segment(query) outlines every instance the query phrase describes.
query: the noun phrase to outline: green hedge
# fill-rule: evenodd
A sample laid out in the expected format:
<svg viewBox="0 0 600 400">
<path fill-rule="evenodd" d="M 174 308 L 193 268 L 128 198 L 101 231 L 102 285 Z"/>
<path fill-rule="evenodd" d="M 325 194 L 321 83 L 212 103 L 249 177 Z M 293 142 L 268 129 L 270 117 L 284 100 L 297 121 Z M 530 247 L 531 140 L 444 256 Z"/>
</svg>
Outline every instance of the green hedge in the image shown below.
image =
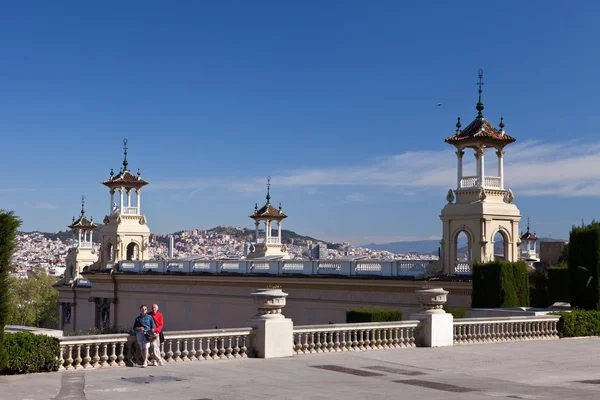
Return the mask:
<svg viewBox="0 0 600 400">
<path fill-rule="evenodd" d="M 465 307 L 455 307 L 457 308 L 448 307 L 444 306 L 444 310 L 448 313 L 452 314 L 455 319 L 458 318 L 466 318 L 467 311 L 466 311 Z"/>
<path fill-rule="evenodd" d="M 582 227 L 573 227 L 570 234 L 569 248 L 568 252 L 569 286 L 569 295 L 571 306 L 591 310 L 600 310 L 600 300 L 598 284 L 598 278 L 600 266 L 600 223 L 592 221 L 592 223 L 586 226 L 582 223 Z"/>
<path fill-rule="evenodd" d="M 54 371 L 58 370 L 59 364 L 57 356 L 60 350 L 59 340 L 54 337 L 43 335 L 38 335 L 31 333 L 5 333 L 4 338 L 4 347 L 8 357 L 8 361 L 5 368 L 0 371 L 2 375 Z"/>
<path fill-rule="evenodd" d="M 514 262 L 499 260 L 491 262 L 485 263 L 476 262 L 473 267 L 472 308 L 479 308 L 523 307 L 528 307 L 530 303 L 529 294 L 529 284 L 527 267 L 524 261 Z"/>
<path fill-rule="evenodd" d="M 556 302 L 569 302 L 569 270 L 566 264 L 550 267 L 547 268 L 547 289 L 549 306 Z"/>
<path fill-rule="evenodd" d="M 592 336 L 600 335 L 600 311 L 592 310 L 574 310 L 570 312 L 556 312 L 550 314 L 562 316 L 557 325 L 557 328 L 559 337 L 569 337 Z"/>
<path fill-rule="evenodd" d="M 346 315 L 346 323 L 373 322 L 402 321 L 402 312 L 396 310 L 392 310 L 372 308 L 361 308 L 355 309 L 347 310 Z"/>
<path fill-rule="evenodd" d="M 530 295 L 530 306 L 538 308 L 547 308 L 549 304 L 548 296 L 547 291 L 547 278 L 546 274 L 542 272 L 535 271 L 529 273 Z"/>
</svg>

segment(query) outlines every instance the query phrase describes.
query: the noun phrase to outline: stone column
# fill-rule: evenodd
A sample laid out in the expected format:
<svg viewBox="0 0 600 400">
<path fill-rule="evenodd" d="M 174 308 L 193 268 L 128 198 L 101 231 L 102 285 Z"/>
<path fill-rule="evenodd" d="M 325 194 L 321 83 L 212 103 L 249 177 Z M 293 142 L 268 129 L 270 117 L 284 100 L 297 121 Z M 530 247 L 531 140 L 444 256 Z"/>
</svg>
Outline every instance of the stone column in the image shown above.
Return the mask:
<svg viewBox="0 0 600 400">
<path fill-rule="evenodd" d="M 459 149 L 456 153 L 458 162 L 457 173 L 457 189 L 461 189 L 461 182 L 463 174 L 463 159 L 464 151 L 460 150 Z"/>
<path fill-rule="evenodd" d="M 475 156 L 477 160 L 478 164 L 478 173 L 479 187 L 484 187 L 485 185 L 484 177 L 485 177 L 484 157 L 485 149 L 486 148 L 482 147 L 476 150 Z"/>
<path fill-rule="evenodd" d="M 141 215 L 140 198 L 141 200 L 141 188 L 137 188 L 139 189 L 136 189 L 136 196 L 137 196 L 136 200 L 137 214 Z"/>
<path fill-rule="evenodd" d="M 418 345 L 425 347 L 438 347 L 453 346 L 454 335 L 453 332 L 453 316 L 444 311 L 443 307 L 447 300 L 447 295 L 449 292 L 438 287 L 433 289 L 421 289 L 416 291 L 418 301 L 422 306 L 423 309 L 418 313 L 411 315 L 410 320 L 420 320 L 420 331 L 418 339 Z"/>
<path fill-rule="evenodd" d="M 120 189 L 119 187 L 120 197 L 120 208 L 121 208 L 120 212 L 121 214 L 123 210 L 124 200 L 123 193 L 124 189 L 121 187 Z"/>
<path fill-rule="evenodd" d="M 113 214 L 113 210 L 114 198 L 115 191 L 112 187 L 110 190 L 110 210 L 109 215 L 111 215 Z"/>
<path fill-rule="evenodd" d="M 258 243 L 259 237 L 259 221 L 255 221 L 255 242 Z"/>
<path fill-rule="evenodd" d="M 78 247 L 80 247 L 82 242 L 82 232 L 80 228 L 78 231 L 79 236 L 78 234 Z"/>
<path fill-rule="evenodd" d="M 498 175 L 500 179 L 500 189 L 504 189 L 503 169 L 503 159 L 504 151 L 499 149 L 496 153 L 498 157 Z"/>
<path fill-rule="evenodd" d="M 130 207 L 131 205 L 131 189 L 129 188 L 126 189 L 127 199 L 127 207 Z"/>
<path fill-rule="evenodd" d="M 291 319 L 283 317 L 282 310 L 286 303 L 286 297 L 289 295 L 280 289 L 256 289 L 258 290 L 250 295 L 254 298 L 254 303 L 258 308 L 258 313 L 248 321 L 249 326 L 253 328 L 251 341 L 258 358 L 268 358 L 289 357 L 293 355 L 293 323 Z"/>
<path fill-rule="evenodd" d="M 278 239 L 280 244 L 282 243 L 281 236 L 281 221 L 277 221 L 278 229 Z"/>
</svg>

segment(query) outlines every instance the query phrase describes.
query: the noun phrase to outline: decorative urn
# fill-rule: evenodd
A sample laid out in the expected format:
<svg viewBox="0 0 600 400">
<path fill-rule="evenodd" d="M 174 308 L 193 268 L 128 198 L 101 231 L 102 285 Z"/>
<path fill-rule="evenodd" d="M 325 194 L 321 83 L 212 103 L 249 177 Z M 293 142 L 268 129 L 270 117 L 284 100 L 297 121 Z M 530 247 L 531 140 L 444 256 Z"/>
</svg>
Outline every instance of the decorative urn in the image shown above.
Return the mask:
<svg viewBox="0 0 600 400">
<path fill-rule="evenodd" d="M 421 304 L 423 308 L 425 313 L 436 314 L 442 314 L 446 312 L 443 309 L 444 304 L 447 302 L 447 294 L 450 293 L 442 288 L 432 288 L 430 289 L 424 288 L 416 291 L 417 297 L 417 301 Z"/>
<path fill-rule="evenodd" d="M 288 294 L 284 292 L 279 288 L 267 288 L 263 289 L 258 289 L 250 295 L 254 298 L 254 303 L 258 309 L 258 313 L 254 318 L 269 319 L 276 319 L 283 318 L 282 309 L 286 304 L 286 298 Z"/>
</svg>

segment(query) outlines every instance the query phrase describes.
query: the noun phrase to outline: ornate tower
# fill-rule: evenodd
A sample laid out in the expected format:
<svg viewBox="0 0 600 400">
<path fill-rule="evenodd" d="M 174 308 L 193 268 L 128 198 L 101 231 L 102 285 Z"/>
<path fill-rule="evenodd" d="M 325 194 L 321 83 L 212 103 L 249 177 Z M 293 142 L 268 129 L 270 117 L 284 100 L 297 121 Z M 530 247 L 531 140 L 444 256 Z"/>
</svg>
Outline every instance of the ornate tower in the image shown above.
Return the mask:
<svg viewBox="0 0 600 400">
<path fill-rule="evenodd" d="M 530 233 L 530 223 L 528 217 L 527 222 L 527 231 L 521 235 L 521 259 L 534 260 L 539 261 L 537 245 L 538 239 L 535 233 Z"/>
<path fill-rule="evenodd" d="M 448 204 L 443 208 L 440 217 L 443 223 L 442 253 L 444 273 L 465 272 L 469 268 L 464 261 L 458 261 L 457 238 L 462 231 L 466 234 L 468 241 L 468 264 L 472 265 L 473 261 L 490 261 L 494 259 L 494 237 L 499 231 L 504 240 L 504 258 L 509 261 L 515 261 L 519 259 L 518 248 L 519 241 L 518 224 L 521 218 L 519 209 L 513 204 L 514 198 L 511 190 L 505 190 L 503 164 L 505 146 L 517 140 L 505 133 L 503 118 L 501 118 L 498 130 L 485 119 L 482 112 L 485 108 L 482 102 L 483 70 L 478 71 L 479 81 L 479 99 L 476 107 L 478 114 L 474 120 L 462 131 L 459 117 L 454 135 L 445 139 L 445 142 L 455 146 L 458 163 L 456 190 L 449 189 L 447 197 Z M 472 176 L 463 176 L 463 157 L 469 149 L 473 150 L 476 163 L 476 174 Z M 495 151 L 497 158 L 497 173 L 493 175 L 486 174 L 484 159 L 487 150 Z"/>
<path fill-rule="evenodd" d="M 110 198 L 110 212 L 104 219 L 104 226 L 100 229 L 101 241 L 100 268 L 105 268 L 121 260 L 146 260 L 148 253 L 147 249 L 150 231 L 146 223 L 146 218 L 141 212 L 141 189 L 149 183 L 142 179 L 140 169 L 135 176 L 128 170 L 127 151 L 127 139 L 124 139 L 124 159 L 122 168 L 116 176 L 111 168 L 109 179 L 101 183 L 109 188 Z M 132 201 L 132 191 L 135 191 L 136 197 L 135 205 Z M 115 203 L 115 195 L 117 191 L 119 196 L 119 203 Z"/>
<path fill-rule="evenodd" d="M 266 203 L 262 208 L 258 209 L 257 204 L 255 204 L 255 210 L 250 216 L 255 222 L 255 241 L 252 245 L 251 252 L 247 255 L 247 259 L 252 259 L 260 257 L 273 256 L 281 257 L 284 259 L 290 259 L 286 245 L 282 243 L 281 236 L 281 224 L 283 219 L 288 218 L 282 211 L 281 203 L 280 202 L 278 210 L 270 204 L 270 176 L 267 179 L 267 188 Z M 277 224 L 278 235 L 274 237 L 272 235 L 272 224 L 274 220 Z M 259 224 L 264 221 L 264 237 L 259 237 Z"/>
<path fill-rule="evenodd" d="M 85 199 L 82 195 L 82 202 L 81 215 L 76 221 L 74 216 L 72 222 L 68 227 L 72 230 L 73 236 L 72 245 L 68 252 L 66 259 L 66 268 L 62 284 L 67 285 L 75 284 L 83 268 L 96 262 L 98 259 L 97 249 L 93 246 L 93 232 L 97 225 L 93 223 L 93 218 L 87 219 L 85 215 L 84 203 Z"/>
</svg>

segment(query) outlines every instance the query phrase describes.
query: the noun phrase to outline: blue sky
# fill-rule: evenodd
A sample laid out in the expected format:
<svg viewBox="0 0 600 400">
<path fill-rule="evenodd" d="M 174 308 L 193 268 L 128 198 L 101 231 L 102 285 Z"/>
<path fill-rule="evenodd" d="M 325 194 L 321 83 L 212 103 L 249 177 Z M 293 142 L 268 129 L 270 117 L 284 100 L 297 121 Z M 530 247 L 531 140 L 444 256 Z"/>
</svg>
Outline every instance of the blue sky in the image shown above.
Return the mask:
<svg viewBox="0 0 600 400">
<path fill-rule="evenodd" d="M 250 215 L 255 202 L 264 203 L 266 176 L 272 176 L 272 198 L 289 216 L 283 227 L 329 240 L 346 240 L 355 244 L 441 237 L 439 216 L 448 188 L 455 188 L 455 155 L 443 139 L 453 133 L 457 115 L 462 117 L 463 127 L 475 117 L 477 68 L 485 70 L 484 101 L 486 118 L 496 125 L 503 115 L 507 132 L 519 140 L 505 150 L 506 187 L 512 188 L 523 217 L 530 216 L 537 235 L 567 238 L 571 225 L 600 217 L 597 206 L 600 195 L 600 153 L 597 70 L 600 5 L 594 2 L 535 1 L 459 2 L 340 1 L 291 3 L 272 1 L 244 2 L 146 1 L 62 2 L 1 2 L 0 25 L 0 131 L 3 165 L 0 177 L 0 208 L 13 210 L 24 219 L 23 230 L 62 231 L 78 211 L 80 195 L 86 195 L 88 214 L 100 221 L 108 211 L 109 191 L 99 183 L 122 163 L 122 139 L 129 138 L 129 165 L 151 183 L 142 193 L 142 206 L 152 232 L 160 233 L 219 225 L 252 226 Z"/>
</svg>

